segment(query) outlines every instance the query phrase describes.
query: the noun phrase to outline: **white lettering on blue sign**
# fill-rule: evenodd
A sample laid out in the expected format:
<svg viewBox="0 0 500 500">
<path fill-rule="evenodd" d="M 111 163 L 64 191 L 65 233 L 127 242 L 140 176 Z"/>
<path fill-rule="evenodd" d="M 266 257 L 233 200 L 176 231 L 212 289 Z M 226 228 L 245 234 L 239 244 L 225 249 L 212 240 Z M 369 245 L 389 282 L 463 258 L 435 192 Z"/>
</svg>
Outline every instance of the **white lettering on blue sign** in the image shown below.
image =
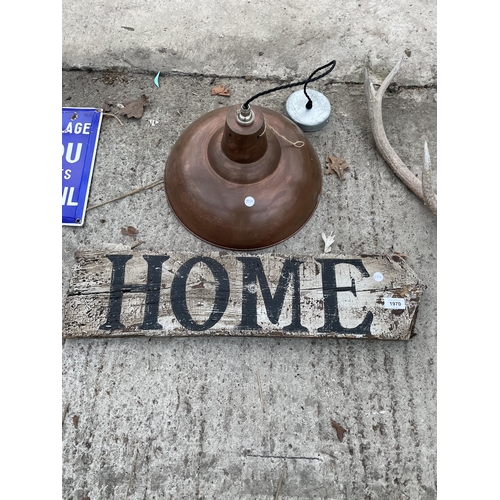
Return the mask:
<svg viewBox="0 0 500 500">
<path fill-rule="evenodd" d="M 73 128 L 73 123 L 71 120 L 66 127 L 67 128 L 63 129 L 63 133 L 85 134 L 88 135 L 90 134 L 90 128 L 91 124 L 87 123 L 83 124 L 79 122 L 75 123 Z"/>
<path fill-rule="evenodd" d="M 62 225 L 83 225 L 90 187 L 102 117 L 102 110 L 91 108 L 62 108 Z"/>
<path fill-rule="evenodd" d="M 74 193 L 74 187 L 69 188 L 69 195 L 68 192 L 68 188 L 66 185 L 63 190 L 62 201 L 62 205 L 65 206 L 65 205 L 70 206 L 77 206 L 78 202 L 74 200 L 73 201 Z"/>
<path fill-rule="evenodd" d="M 65 152 L 65 148 L 63 144 L 63 158 L 65 155 L 65 159 L 67 163 L 75 163 L 80 159 L 83 145 L 82 143 L 78 143 L 76 147 L 76 151 L 77 152 L 73 153 L 74 144 L 72 143 L 68 143 L 66 147 L 66 155 Z"/>
</svg>

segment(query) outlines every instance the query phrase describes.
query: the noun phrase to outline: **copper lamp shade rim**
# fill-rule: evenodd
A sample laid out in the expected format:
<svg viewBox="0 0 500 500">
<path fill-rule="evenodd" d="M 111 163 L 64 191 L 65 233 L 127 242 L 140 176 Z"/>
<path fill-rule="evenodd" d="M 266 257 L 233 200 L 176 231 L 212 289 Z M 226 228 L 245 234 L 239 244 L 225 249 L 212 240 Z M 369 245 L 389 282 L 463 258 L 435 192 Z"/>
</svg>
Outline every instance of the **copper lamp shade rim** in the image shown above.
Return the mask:
<svg viewBox="0 0 500 500">
<path fill-rule="evenodd" d="M 199 235 L 188 227 L 177 214 L 171 203 L 170 199 L 166 190 L 166 184 L 164 181 L 164 188 L 167 194 L 166 198 L 169 205 L 176 218 L 185 229 L 194 236 L 204 242 L 211 245 L 225 250 L 240 251 L 251 252 L 266 249 L 275 246 L 284 242 L 296 235 L 307 224 L 314 214 L 320 201 L 321 193 L 318 197 L 317 202 L 307 220 L 298 228 L 292 233 L 284 237 L 280 240 L 261 246 L 257 246 L 249 248 L 245 247 L 239 248 L 240 247 L 228 246 L 214 242 Z"/>
</svg>

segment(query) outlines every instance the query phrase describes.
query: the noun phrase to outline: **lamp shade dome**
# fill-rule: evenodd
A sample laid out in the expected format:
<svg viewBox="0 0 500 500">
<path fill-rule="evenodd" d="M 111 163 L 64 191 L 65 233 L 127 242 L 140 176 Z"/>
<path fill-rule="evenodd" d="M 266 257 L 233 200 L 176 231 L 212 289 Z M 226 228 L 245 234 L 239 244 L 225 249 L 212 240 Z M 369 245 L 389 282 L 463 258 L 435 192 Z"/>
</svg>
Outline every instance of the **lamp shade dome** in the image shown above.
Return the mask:
<svg viewBox="0 0 500 500">
<path fill-rule="evenodd" d="M 173 147 L 166 163 L 164 179 L 166 196 L 171 208 L 181 223 L 191 232 L 199 238 L 218 247 L 236 250 L 257 250 L 275 245 L 287 239 L 301 229 L 315 211 L 320 197 L 322 184 L 322 172 L 318 157 L 310 142 L 299 127 L 286 117 L 272 110 L 252 105 L 252 119 L 246 124 L 239 119 L 239 105 L 229 107 L 216 109 L 197 119 L 186 128 Z"/>
</svg>

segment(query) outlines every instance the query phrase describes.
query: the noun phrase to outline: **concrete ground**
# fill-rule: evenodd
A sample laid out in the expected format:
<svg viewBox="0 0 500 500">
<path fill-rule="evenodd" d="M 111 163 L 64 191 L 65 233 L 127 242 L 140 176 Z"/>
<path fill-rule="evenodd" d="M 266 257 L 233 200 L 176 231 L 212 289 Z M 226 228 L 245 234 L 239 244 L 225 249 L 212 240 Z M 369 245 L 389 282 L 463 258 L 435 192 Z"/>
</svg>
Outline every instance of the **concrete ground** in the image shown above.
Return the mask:
<svg viewBox="0 0 500 500">
<path fill-rule="evenodd" d="M 302 339 L 215 338 L 68 340 L 63 344 L 62 408 L 68 408 L 63 424 L 62 499 L 307 499 L 435 499 L 437 494 L 436 453 L 436 219 L 394 175 L 374 147 L 362 85 L 365 64 L 378 84 L 406 50 L 401 69 L 384 100 L 384 122 L 390 143 L 417 175 L 423 165 L 423 137 L 427 137 L 434 173 L 437 169 L 436 2 L 373 1 L 339 2 L 261 2 L 257 0 L 218 2 L 211 0 L 192 7 L 176 0 L 164 5 L 153 1 L 97 2 L 63 1 L 63 41 L 62 106 L 102 107 L 105 101 L 114 105 L 146 95 L 149 101 L 142 119 L 103 117 L 89 205 L 100 203 L 161 179 L 170 150 L 184 128 L 209 110 L 242 102 L 257 93 L 287 81 L 303 80 L 317 67 L 335 58 L 338 66 L 328 77 L 310 86 L 328 96 L 333 112 L 324 129 L 308 135 L 322 162 L 329 153 L 345 159 L 349 166 L 342 181 L 335 175 L 325 176 L 321 201 L 313 217 L 297 235 L 265 252 L 311 254 L 322 250 L 321 231 L 332 231 L 336 236 L 333 252 L 356 255 L 400 252 L 427 287 L 420 303 L 414 338 L 406 342 Z M 65 299 L 76 250 L 129 249 L 136 242 L 121 232 L 121 227 L 135 226 L 143 252 L 210 251 L 214 249 L 184 230 L 170 211 L 161 185 L 87 212 L 83 228 L 62 227 L 63 295 Z M 281 91 L 259 98 L 255 103 L 282 112 L 290 91 Z M 211 88 L 220 83 L 230 89 L 231 97 L 210 96 Z M 331 420 L 347 429 L 342 441 L 338 438 Z M 153 82 L 160 70 L 159 89 Z M 261 382 L 263 405 L 260 400 L 258 378 Z"/>
</svg>

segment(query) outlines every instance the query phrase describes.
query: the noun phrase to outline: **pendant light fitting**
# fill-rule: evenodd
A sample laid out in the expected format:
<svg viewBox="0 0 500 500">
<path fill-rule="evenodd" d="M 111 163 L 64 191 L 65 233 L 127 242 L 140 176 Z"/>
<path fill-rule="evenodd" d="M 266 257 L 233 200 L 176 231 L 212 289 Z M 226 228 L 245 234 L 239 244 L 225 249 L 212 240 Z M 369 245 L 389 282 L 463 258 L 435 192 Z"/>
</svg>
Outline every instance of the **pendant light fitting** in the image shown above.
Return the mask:
<svg viewBox="0 0 500 500">
<path fill-rule="evenodd" d="M 256 250 L 276 245 L 299 231 L 315 211 L 321 194 L 322 172 L 317 154 L 308 139 L 296 124 L 277 112 L 257 106 L 250 108 L 250 102 L 262 95 L 284 88 L 305 84 L 323 77 L 335 67 L 334 61 L 317 70 L 304 82 L 286 85 L 257 94 L 243 104 L 214 110 L 201 117 L 186 128 L 172 149 L 165 167 L 165 192 L 170 206 L 181 223 L 197 237 L 213 245 L 234 250 Z M 312 78 L 315 73 L 332 64 L 330 70 L 316 78 Z"/>
</svg>

